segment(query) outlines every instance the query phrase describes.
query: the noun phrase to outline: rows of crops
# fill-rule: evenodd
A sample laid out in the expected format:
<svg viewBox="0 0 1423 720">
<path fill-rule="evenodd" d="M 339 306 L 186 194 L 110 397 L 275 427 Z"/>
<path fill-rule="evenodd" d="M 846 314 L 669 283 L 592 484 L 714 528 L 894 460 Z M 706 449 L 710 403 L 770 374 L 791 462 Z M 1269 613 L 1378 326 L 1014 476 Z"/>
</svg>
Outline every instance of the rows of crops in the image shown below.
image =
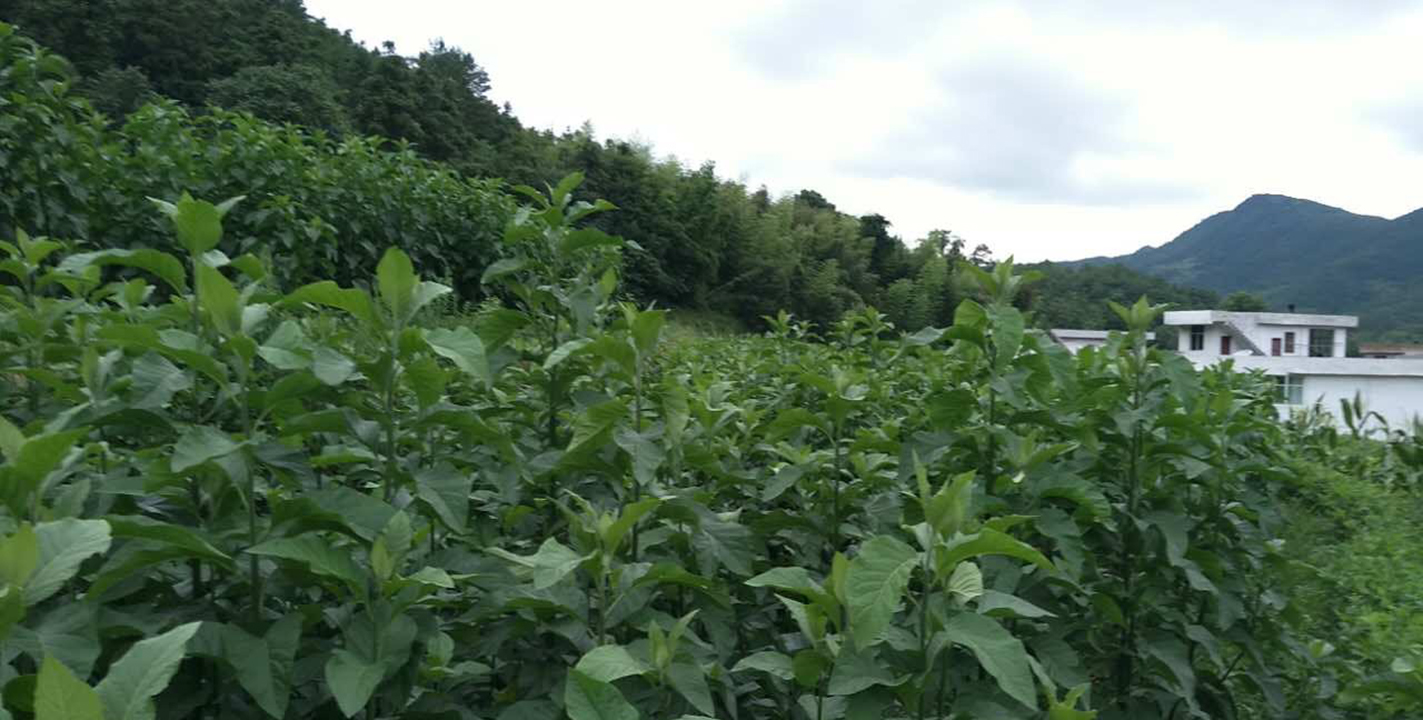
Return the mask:
<svg viewBox="0 0 1423 720">
<path fill-rule="evenodd" d="M 58 241 L 21 235 L 7 244 L 3 381 L 0 642 L 4 714 L 44 718 L 659 718 L 1258 718 L 1325 704 L 1326 693 L 1301 699 L 1281 675 L 1323 651 L 1289 631 L 1290 604 L 1268 584 L 1281 555 L 1274 495 L 1284 475 L 1271 448 L 1281 433 L 1263 384 L 1228 372 L 1197 373 L 1181 358 L 1146 347 L 1142 333 L 1158 310 L 1143 303 L 1119 310 L 1134 332 L 1074 357 L 1025 326 L 1012 300 L 1024 280 L 1007 265 L 973 274 L 982 295 L 959 306 L 953 327 L 899 338 L 872 309 L 848 316 L 823 342 L 806 342 L 807 327 L 781 316 L 768 337 L 663 342 L 664 313 L 617 303 L 620 240 L 578 225 L 606 205 L 573 201 L 574 176 L 517 213 L 483 285 L 504 300 L 469 318 L 434 312 L 449 288 L 420 278 L 403 252 L 387 251 L 367 289 L 320 282 L 282 294 L 259 259 L 216 252 L 228 203 L 156 203 L 186 255 L 147 250 L 74 253 Z"/>
</svg>

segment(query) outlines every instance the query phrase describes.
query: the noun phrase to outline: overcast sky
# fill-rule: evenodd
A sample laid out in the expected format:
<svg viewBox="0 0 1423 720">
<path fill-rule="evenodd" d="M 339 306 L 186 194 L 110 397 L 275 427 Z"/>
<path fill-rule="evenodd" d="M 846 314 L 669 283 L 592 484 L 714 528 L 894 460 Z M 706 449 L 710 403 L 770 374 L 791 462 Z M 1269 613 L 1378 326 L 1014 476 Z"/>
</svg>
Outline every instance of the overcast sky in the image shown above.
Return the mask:
<svg viewBox="0 0 1423 720">
<path fill-rule="evenodd" d="M 909 241 L 942 227 L 1019 260 L 1072 259 L 1162 244 L 1211 213 L 1231 208 L 1252 193 L 1282 193 L 1389 218 L 1423 207 L 1423 0 L 1194 0 L 1039 0 L 1013 2 L 914 0 L 518 1 L 402 0 L 306 0 L 309 12 L 372 46 L 390 39 L 403 54 L 415 54 L 437 36 L 470 52 L 491 75 L 494 100 L 510 103 L 524 124 L 561 130 L 591 121 L 598 136 L 637 139 L 691 166 L 713 159 L 721 175 L 782 194 L 813 187 L 847 213 L 883 213 Z"/>
</svg>

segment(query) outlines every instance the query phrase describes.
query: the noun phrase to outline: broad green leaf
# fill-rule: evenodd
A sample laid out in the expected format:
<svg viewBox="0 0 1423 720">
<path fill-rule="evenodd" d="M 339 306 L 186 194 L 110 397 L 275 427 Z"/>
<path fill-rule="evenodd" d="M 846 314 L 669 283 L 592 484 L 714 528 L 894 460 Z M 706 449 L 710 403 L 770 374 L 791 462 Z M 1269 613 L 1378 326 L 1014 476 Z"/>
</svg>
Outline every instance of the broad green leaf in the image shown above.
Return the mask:
<svg viewBox="0 0 1423 720">
<path fill-rule="evenodd" d="M 1076 703 L 1091 685 L 1084 684 L 1073 688 L 1061 702 L 1050 696 L 1049 720 L 1093 720 L 1099 715 L 1097 711 L 1075 709 Z"/>
<path fill-rule="evenodd" d="M 417 496 L 431 507 L 435 513 L 446 526 L 458 533 L 462 533 L 466 530 L 470 495 L 474 479 L 473 474 L 457 470 L 454 466 L 445 461 L 432 467 L 416 473 Z"/>
<path fill-rule="evenodd" d="M 506 258 L 497 261 L 491 264 L 486 268 L 481 277 L 481 285 L 487 285 L 492 281 L 522 270 L 526 264 L 525 260 L 517 258 Z"/>
<path fill-rule="evenodd" d="M 587 338 L 579 338 L 565 342 L 551 352 L 546 358 L 543 366 L 545 370 L 550 370 L 556 367 L 567 359 L 590 345 L 593 342 Z"/>
<path fill-rule="evenodd" d="M 819 686 L 821 677 L 829 663 L 823 654 L 813 649 L 807 649 L 799 652 L 792 658 L 792 672 L 797 683 L 804 688 L 815 688 Z"/>
<path fill-rule="evenodd" d="M 59 273 L 78 274 L 86 267 L 91 266 L 117 265 L 150 271 L 176 292 L 183 293 L 187 291 L 187 272 L 183 263 L 177 258 L 167 253 L 150 249 L 110 249 L 101 251 L 71 255 L 65 258 L 58 266 Z"/>
<path fill-rule="evenodd" d="M 1026 618 L 1057 617 L 1054 613 L 1050 612 L 1016 596 L 990 589 L 984 591 L 979 598 L 978 613 L 998 617 L 1017 617 Z"/>
<path fill-rule="evenodd" d="M 603 533 L 605 547 L 612 552 L 616 552 L 625 536 L 636 524 L 645 515 L 658 507 L 662 501 L 658 498 L 646 498 L 621 508 L 617 519 Z"/>
<path fill-rule="evenodd" d="M 732 669 L 731 672 L 758 671 L 763 672 L 784 680 L 790 680 L 794 678 L 793 664 L 790 656 L 774 651 L 761 651 L 741 659 Z"/>
<path fill-rule="evenodd" d="M 604 682 L 610 682 L 633 675 L 640 675 L 649 671 L 648 667 L 634 657 L 622 645 L 603 645 L 588 651 L 576 664 L 575 669 L 593 679 Z"/>
<path fill-rule="evenodd" d="M 174 225 L 179 242 L 194 256 L 199 256 L 216 247 L 221 239 L 223 230 L 221 224 L 222 212 L 218 207 L 207 201 L 193 199 L 185 194 L 177 203 L 168 204 L 163 208 L 169 215 Z"/>
<path fill-rule="evenodd" d="M 877 643 L 890 624 L 920 556 L 912 547 L 892 537 L 882 535 L 873 537 L 863 545 L 858 555 L 851 561 L 846 582 L 846 589 L 850 626 L 856 647 L 863 649 Z"/>
<path fill-rule="evenodd" d="M 231 565 L 231 557 L 214 546 L 194 529 L 162 522 L 141 516 L 107 516 L 113 538 L 137 539 L 155 542 L 181 551 L 187 556 L 201 558 Z"/>
<path fill-rule="evenodd" d="M 945 631 L 949 640 L 970 650 L 978 660 L 980 665 L 995 679 L 1002 690 L 1017 701 L 1031 708 L 1037 709 L 1037 693 L 1027 653 L 1022 643 L 991 618 L 973 613 L 964 612 L 956 615 L 947 623 Z"/>
<path fill-rule="evenodd" d="M 104 711 L 100 698 L 96 691 L 74 675 L 65 665 L 52 657 L 46 657 L 40 667 L 36 687 L 34 703 L 36 720 L 104 720 Z"/>
<path fill-rule="evenodd" d="M 398 511 L 389 521 L 373 544 L 370 557 L 373 570 L 377 578 L 383 582 L 391 578 L 400 569 L 406 554 L 410 551 L 413 535 L 411 522 L 406 512 Z"/>
<path fill-rule="evenodd" d="M 308 567 L 312 572 L 346 582 L 355 590 L 365 586 L 365 575 L 352 558 L 349 550 L 335 548 L 319 535 L 315 533 L 308 533 L 299 536 L 269 540 L 248 549 L 249 553 L 280 558 L 301 563 Z"/>
<path fill-rule="evenodd" d="M 483 342 L 470 328 L 462 326 L 453 330 L 443 328 L 425 331 L 424 338 L 434 352 L 452 361 L 461 370 L 486 386 L 490 383 L 490 368 Z"/>
<path fill-rule="evenodd" d="M 34 529 L 39 551 L 39 560 L 25 587 L 24 596 L 26 604 L 32 606 L 52 596 L 66 582 L 76 575 L 81 563 L 92 555 L 108 552 L 111 542 L 110 528 L 107 522 L 100 520 L 81 520 L 69 518 L 37 525 Z"/>
<path fill-rule="evenodd" d="M 366 659 L 346 649 L 336 649 L 325 666 L 325 677 L 330 690 L 342 713 L 348 718 L 353 717 L 364 708 L 384 678 L 386 669 L 385 664 L 377 660 Z"/>
<path fill-rule="evenodd" d="M 597 680 L 575 669 L 569 671 L 566 678 L 564 696 L 565 708 L 570 720 L 637 720 L 641 717 L 638 712 L 612 684 Z"/>
<path fill-rule="evenodd" d="M 40 560 L 38 540 L 33 527 L 28 524 L 23 524 L 13 533 L 0 541 L 0 580 L 15 588 L 22 587 L 36 569 Z"/>
<path fill-rule="evenodd" d="M 959 597 L 964 601 L 971 601 L 984 593 L 983 574 L 974 562 L 961 562 L 955 568 L 946 585 L 948 592 Z"/>
<path fill-rule="evenodd" d="M 693 533 L 692 542 L 703 574 L 713 576 L 717 567 L 722 565 L 735 574 L 743 576 L 751 574 L 754 554 L 754 535 L 750 529 L 736 522 L 723 520 L 712 514 L 702 517 L 697 530 Z"/>
<path fill-rule="evenodd" d="M 812 578 L 806 569 L 799 567 L 778 567 L 767 571 L 745 581 L 744 584 L 753 587 L 767 587 L 795 592 L 805 595 L 823 594 L 824 590 L 819 583 Z"/>
<path fill-rule="evenodd" d="M 336 283 L 329 281 L 322 281 L 304 286 L 291 293 L 283 300 L 283 304 L 295 304 L 308 303 L 341 309 L 360 321 L 368 329 L 376 329 L 382 325 L 374 310 L 370 296 L 362 290 L 341 288 Z"/>
<path fill-rule="evenodd" d="M 179 472 L 228 455 L 237 450 L 241 445 L 220 429 L 205 425 L 189 427 L 178 440 L 174 448 L 171 464 L 172 472 Z"/>
<path fill-rule="evenodd" d="M 167 407 L 175 394 L 192 388 L 192 376 L 184 372 L 156 351 L 149 351 L 133 361 L 131 376 L 132 405 L 137 408 L 153 410 L 159 410 Z"/>
<path fill-rule="evenodd" d="M 101 649 L 98 621 L 99 608 L 97 603 L 83 602 L 70 602 L 46 613 L 35 623 L 15 628 L 8 642 L 9 646 L 28 655 L 37 662 L 51 656 L 82 677 L 89 677 L 100 655 Z"/>
<path fill-rule="evenodd" d="M 688 662 L 674 662 L 668 670 L 668 677 L 674 689 L 696 709 L 701 712 L 710 714 L 716 711 L 706 679 L 705 673 L 701 666 Z"/>
<path fill-rule="evenodd" d="M 418 279 L 410 259 L 404 252 L 397 248 L 393 247 L 387 249 L 377 267 L 377 281 L 381 300 L 387 309 L 392 319 L 398 324 L 404 324 L 414 313 L 415 293 Z"/>
<path fill-rule="evenodd" d="M 1146 515 L 1144 519 L 1148 525 L 1153 526 L 1161 533 L 1164 543 L 1168 560 L 1173 567 L 1182 567 L 1188 547 L 1188 537 L 1190 526 L 1190 518 L 1182 513 L 1162 511 L 1154 511 Z"/>
<path fill-rule="evenodd" d="M 337 351 L 323 345 L 316 348 L 312 355 L 311 370 L 315 377 L 324 384 L 330 386 L 338 386 L 352 377 L 356 372 L 356 364 L 349 358 Z"/>
<path fill-rule="evenodd" d="M 889 671 L 886 663 L 876 659 L 869 650 L 857 650 L 850 646 L 845 646 L 836 658 L 828 685 L 827 692 L 831 695 L 852 695 L 877 685 L 892 687 L 900 685 L 908 679 L 907 675 L 896 676 Z"/>
<path fill-rule="evenodd" d="M 197 292 L 200 305 L 210 316 L 215 326 L 222 335 L 229 337 L 241 334 L 243 327 L 243 308 L 240 296 L 235 288 L 220 271 L 205 264 L 199 264 L 196 269 L 197 277 Z"/>
<path fill-rule="evenodd" d="M 1016 558 L 1050 571 L 1055 569 L 1048 559 L 1033 547 L 999 531 L 986 527 L 971 535 L 960 535 L 948 541 L 937 553 L 935 560 L 941 573 L 949 572 L 961 561 L 985 555 L 1003 555 Z"/>
<path fill-rule="evenodd" d="M 533 556 L 520 556 L 498 548 L 487 548 L 486 551 L 508 561 L 533 570 L 533 582 L 536 589 L 546 589 L 556 584 L 591 556 L 581 556 L 552 538 L 548 538 Z"/>
<path fill-rule="evenodd" d="M 201 625 L 195 622 L 177 627 L 162 634 L 136 643 L 116 662 L 111 666 L 105 678 L 96 688 L 105 710 L 105 720 L 155 720 L 155 710 L 152 698 L 165 689 L 186 653 L 186 645 Z"/>
<path fill-rule="evenodd" d="M 410 311 L 413 316 L 430 303 L 437 299 L 453 292 L 451 287 L 431 281 L 423 281 L 416 286 Z"/>
</svg>

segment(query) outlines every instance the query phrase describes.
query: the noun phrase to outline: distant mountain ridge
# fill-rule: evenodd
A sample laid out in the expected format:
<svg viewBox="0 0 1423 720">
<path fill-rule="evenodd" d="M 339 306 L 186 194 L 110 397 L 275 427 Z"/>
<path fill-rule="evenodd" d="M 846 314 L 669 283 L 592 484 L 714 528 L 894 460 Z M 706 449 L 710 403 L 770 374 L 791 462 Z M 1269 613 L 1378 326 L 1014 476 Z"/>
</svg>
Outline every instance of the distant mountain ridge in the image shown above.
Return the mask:
<svg viewBox="0 0 1423 720">
<path fill-rule="evenodd" d="M 1120 264 L 1179 285 L 1213 290 L 1222 294 L 1242 290 L 1258 293 L 1279 311 L 1293 304 L 1299 312 L 1358 314 L 1361 318 L 1360 336 L 1375 339 L 1423 340 L 1423 208 L 1393 219 L 1357 214 L 1316 202 L 1279 195 L 1261 194 L 1252 196 L 1233 209 L 1210 216 L 1164 245 L 1144 248 L 1125 256 L 1087 258 L 1067 265 Z"/>
</svg>

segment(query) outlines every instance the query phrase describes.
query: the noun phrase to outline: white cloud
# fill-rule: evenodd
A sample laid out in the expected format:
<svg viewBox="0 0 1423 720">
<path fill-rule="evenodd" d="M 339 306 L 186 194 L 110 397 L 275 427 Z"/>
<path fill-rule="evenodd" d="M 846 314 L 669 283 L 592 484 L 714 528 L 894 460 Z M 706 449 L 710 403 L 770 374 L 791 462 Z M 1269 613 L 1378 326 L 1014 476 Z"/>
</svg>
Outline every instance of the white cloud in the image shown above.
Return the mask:
<svg viewBox="0 0 1423 720">
<path fill-rule="evenodd" d="M 470 51 L 492 76 L 495 100 L 509 101 L 526 124 L 563 129 L 590 119 L 601 136 L 639 137 L 691 164 L 713 159 L 722 173 L 783 193 L 814 187 L 847 213 L 884 213 L 908 239 L 940 226 L 1024 260 L 1122 253 L 1168 240 L 1200 219 L 1257 192 L 1275 191 L 1391 218 L 1423 205 L 1423 134 L 1413 119 L 1423 93 L 1423 1 L 1151 2 L 1112 0 L 939 3 L 921 0 L 869 3 L 848 0 L 810 1 L 469 3 L 452 0 L 405 0 L 397 6 L 371 0 L 306 0 L 310 12 L 371 45 L 389 39 L 410 54 L 436 36 Z"/>
</svg>

